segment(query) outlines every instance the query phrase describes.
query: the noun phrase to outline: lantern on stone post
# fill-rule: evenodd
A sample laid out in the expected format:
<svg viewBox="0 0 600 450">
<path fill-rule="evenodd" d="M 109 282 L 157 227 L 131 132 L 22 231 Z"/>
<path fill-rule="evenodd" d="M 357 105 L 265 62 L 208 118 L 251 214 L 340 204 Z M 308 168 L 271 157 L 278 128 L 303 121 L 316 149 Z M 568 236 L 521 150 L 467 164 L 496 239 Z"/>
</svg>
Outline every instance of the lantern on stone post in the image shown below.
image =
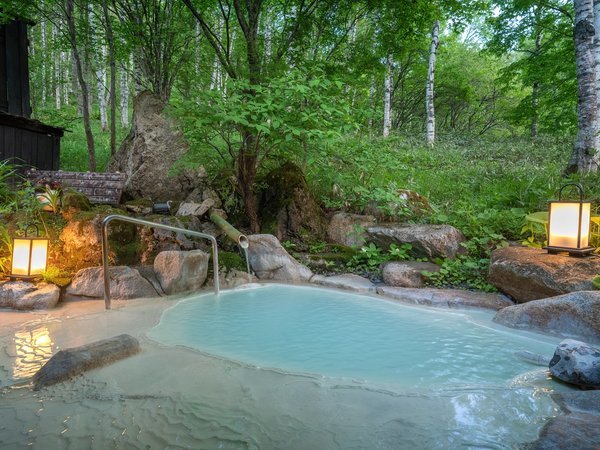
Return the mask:
<svg viewBox="0 0 600 450">
<path fill-rule="evenodd" d="M 12 239 L 12 259 L 10 279 L 22 279 L 29 280 L 39 276 L 46 271 L 49 239 L 40 237 L 39 229 L 36 224 L 31 224 L 26 227 L 25 233 L 25 237 Z M 35 237 L 29 236 L 28 232 L 31 228 L 35 228 Z"/>
<path fill-rule="evenodd" d="M 589 246 L 589 238 L 591 214 L 591 202 L 583 202 L 584 192 L 582 185 L 578 183 L 568 183 L 560 188 L 558 201 L 549 201 L 548 229 L 548 245 L 546 248 L 549 253 L 554 253 L 567 252 L 572 256 L 584 256 L 589 254 L 595 249 Z M 562 191 L 569 186 L 575 187 L 579 193 L 579 201 L 567 200 L 562 199 Z"/>
</svg>

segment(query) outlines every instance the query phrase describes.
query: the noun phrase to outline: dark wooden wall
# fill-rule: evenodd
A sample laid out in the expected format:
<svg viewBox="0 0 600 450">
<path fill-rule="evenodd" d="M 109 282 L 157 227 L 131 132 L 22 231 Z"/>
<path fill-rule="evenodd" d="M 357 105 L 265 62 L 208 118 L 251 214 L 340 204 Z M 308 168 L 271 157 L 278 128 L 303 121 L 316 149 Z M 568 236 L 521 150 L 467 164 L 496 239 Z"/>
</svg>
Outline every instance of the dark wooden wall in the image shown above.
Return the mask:
<svg viewBox="0 0 600 450">
<path fill-rule="evenodd" d="M 0 111 L 19 116 L 26 117 L 31 117 L 29 81 L 27 22 L 15 20 L 7 24 L 0 26 Z"/>
<path fill-rule="evenodd" d="M 63 129 L 48 126 L 34 120 L 2 113 L 0 113 L 0 161 L 8 160 L 19 166 L 19 171 L 23 172 L 27 169 L 33 167 L 43 170 L 58 170 L 60 158 L 60 139 L 63 134 Z"/>
<path fill-rule="evenodd" d="M 60 140 L 64 133 L 63 129 L 45 125 L 38 121 L 31 119 L 28 58 L 28 46 L 27 27 L 30 23 L 20 20 L 14 20 L 0 27 L 0 161 L 7 160 L 18 166 L 18 170 L 23 173 L 28 169 L 32 167 L 42 170 L 59 170 Z"/>
</svg>

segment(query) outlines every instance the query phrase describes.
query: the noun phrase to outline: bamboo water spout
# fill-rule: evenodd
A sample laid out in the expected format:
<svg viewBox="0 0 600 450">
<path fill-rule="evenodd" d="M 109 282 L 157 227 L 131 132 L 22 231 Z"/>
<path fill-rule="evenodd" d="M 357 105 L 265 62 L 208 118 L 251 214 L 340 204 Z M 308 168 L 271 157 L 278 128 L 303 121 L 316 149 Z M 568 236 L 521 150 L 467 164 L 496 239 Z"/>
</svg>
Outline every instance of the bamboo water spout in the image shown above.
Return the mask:
<svg viewBox="0 0 600 450">
<path fill-rule="evenodd" d="M 234 227 L 228 222 L 214 211 L 211 211 L 209 216 L 212 222 L 220 228 L 226 235 L 243 249 L 247 249 L 249 245 L 247 237 Z"/>
</svg>

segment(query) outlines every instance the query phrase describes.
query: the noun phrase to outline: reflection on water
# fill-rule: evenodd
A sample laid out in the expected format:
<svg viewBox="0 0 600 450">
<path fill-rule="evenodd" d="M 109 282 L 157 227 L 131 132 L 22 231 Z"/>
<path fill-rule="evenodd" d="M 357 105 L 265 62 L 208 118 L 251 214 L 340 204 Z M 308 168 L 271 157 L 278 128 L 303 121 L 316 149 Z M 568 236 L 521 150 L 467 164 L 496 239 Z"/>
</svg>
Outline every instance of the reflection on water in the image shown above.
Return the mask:
<svg viewBox="0 0 600 450">
<path fill-rule="evenodd" d="M 16 356 L 12 372 L 12 376 L 14 380 L 30 378 L 49 360 L 53 353 L 53 342 L 47 327 L 41 326 L 32 330 L 15 332 L 14 340 Z"/>
</svg>

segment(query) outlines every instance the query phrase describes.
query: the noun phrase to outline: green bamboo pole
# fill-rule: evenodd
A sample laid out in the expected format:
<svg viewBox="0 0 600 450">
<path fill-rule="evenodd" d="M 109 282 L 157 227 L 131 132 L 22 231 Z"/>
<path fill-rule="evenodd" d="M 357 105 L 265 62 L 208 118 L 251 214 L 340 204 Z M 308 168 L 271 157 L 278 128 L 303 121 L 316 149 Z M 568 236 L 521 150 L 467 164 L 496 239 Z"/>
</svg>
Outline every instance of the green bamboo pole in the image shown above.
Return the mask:
<svg viewBox="0 0 600 450">
<path fill-rule="evenodd" d="M 248 248 L 249 245 L 247 237 L 235 228 L 228 222 L 223 218 L 215 212 L 211 210 L 209 216 L 211 220 L 216 225 L 232 240 L 242 248 Z"/>
</svg>

